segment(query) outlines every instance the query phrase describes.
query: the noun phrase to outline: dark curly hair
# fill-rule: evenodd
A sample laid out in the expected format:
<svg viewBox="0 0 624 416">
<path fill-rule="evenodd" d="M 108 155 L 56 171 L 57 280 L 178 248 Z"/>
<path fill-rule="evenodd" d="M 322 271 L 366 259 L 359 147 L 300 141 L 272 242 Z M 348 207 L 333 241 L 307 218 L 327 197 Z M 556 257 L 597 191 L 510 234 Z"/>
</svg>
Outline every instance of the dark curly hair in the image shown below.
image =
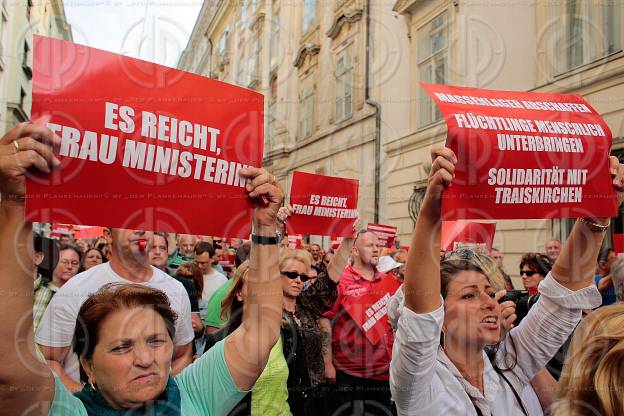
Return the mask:
<svg viewBox="0 0 624 416">
<path fill-rule="evenodd" d="M 525 265 L 533 271 L 537 272 L 545 277 L 552 269 L 552 264 L 549 258 L 545 254 L 537 253 L 526 253 L 521 259 L 520 266 L 519 266 L 521 270 Z"/>
</svg>

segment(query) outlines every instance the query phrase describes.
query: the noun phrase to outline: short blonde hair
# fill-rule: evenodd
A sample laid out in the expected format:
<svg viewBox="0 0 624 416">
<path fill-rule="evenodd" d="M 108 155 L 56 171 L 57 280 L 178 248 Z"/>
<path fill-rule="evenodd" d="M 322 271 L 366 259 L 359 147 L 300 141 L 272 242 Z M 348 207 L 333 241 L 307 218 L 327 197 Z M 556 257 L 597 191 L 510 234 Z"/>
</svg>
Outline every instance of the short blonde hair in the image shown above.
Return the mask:
<svg viewBox="0 0 624 416">
<path fill-rule="evenodd" d="M 312 255 L 306 250 L 282 250 L 280 254 L 279 262 L 280 269 L 287 260 L 295 260 L 300 262 L 304 264 L 306 268 L 306 270 L 310 270 L 313 260 Z"/>
<path fill-rule="evenodd" d="M 611 268 L 611 272 L 613 284 L 617 301 L 620 303 L 624 302 L 624 260 L 618 259 L 615 263 Z"/>
<path fill-rule="evenodd" d="M 606 416 L 615 416 L 624 414 L 624 303 L 601 308 L 593 312 L 582 321 L 575 331 L 565 362 L 558 387 L 558 401 L 556 402 L 554 416 L 568 415 L 577 416 L 589 414 L 598 414 Z"/>
</svg>

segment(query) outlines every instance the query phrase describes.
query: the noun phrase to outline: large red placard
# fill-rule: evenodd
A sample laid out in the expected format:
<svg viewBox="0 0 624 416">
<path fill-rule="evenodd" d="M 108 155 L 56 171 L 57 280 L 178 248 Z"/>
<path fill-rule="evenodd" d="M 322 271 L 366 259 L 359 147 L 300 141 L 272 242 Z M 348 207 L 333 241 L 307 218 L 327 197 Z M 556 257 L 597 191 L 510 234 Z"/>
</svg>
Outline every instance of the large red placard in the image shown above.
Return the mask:
<svg viewBox="0 0 624 416">
<path fill-rule="evenodd" d="M 63 140 L 58 154 L 62 162 L 61 168 L 50 175 L 29 177 L 27 184 L 26 218 L 32 221 L 57 222 L 247 238 L 250 233 L 252 201 L 247 197 L 244 180 L 237 174 L 243 166 L 261 166 L 263 150 L 263 98 L 261 94 L 190 73 L 68 42 L 35 36 L 32 120 L 49 126 Z"/>
<path fill-rule="evenodd" d="M 446 121 L 448 129 L 446 145 L 454 151 L 458 158 L 453 185 L 444 192 L 442 220 L 471 219 L 562 218 L 571 217 L 608 217 L 617 215 L 617 205 L 608 170 L 608 156 L 611 144 L 611 131 L 597 112 L 578 95 L 499 91 L 420 83 L 434 99 Z"/>
</svg>

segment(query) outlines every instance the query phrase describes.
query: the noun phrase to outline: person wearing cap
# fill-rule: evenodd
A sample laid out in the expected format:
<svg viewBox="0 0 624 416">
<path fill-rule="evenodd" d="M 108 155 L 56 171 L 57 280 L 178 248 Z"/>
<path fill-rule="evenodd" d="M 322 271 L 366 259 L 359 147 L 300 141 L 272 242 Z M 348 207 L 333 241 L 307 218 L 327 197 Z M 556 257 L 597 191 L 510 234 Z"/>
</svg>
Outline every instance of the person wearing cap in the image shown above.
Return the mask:
<svg viewBox="0 0 624 416">
<path fill-rule="evenodd" d="M 405 265 L 398 262 L 390 256 L 383 256 L 379 258 L 377 270 L 382 273 L 388 274 L 394 276 L 398 281 L 403 281 L 404 277 L 400 270 Z"/>
<path fill-rule="evenodd" d="M 59 289 L 50 302 L 35 333 L 35 341 L 53 371 L 59 375 L 66 388 L 71 391 L 78 391 L 83 387 L 79 382 L 79 363 L 77 355 L 70 350 L 78 313 L 82 304 L 88 297 L 106 284 L 115 282 L 126 283 L 138 283 L 161 290 L 167 294 L 173 309 L 179 316 L 175 325 L 174 352 L 172 364 L 173 373 L 177 374 L 192 361 L 192 342 L 194 338 L 191 316 L 191 307 L 187 293 L 182 284 L 162 271 L 150 265 L 149 252 L 153 242 L 153 233 L 140 230 L 112 229 L 112 254 L 110 262 L 100 264 L 75 276 Z"/>
</svg>

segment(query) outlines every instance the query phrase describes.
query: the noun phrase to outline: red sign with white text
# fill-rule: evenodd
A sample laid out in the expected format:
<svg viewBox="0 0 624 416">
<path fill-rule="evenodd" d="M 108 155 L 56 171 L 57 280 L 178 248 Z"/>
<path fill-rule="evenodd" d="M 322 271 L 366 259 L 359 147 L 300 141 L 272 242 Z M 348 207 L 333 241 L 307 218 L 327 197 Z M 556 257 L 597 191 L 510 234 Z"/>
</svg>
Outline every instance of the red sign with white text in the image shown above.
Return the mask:
<svg viewBox="0 0 624 416">
<path fill-rule="evenodd" d="M 393 332 L 387 318 L 387 304 L 401 284 L 397 279 L 390 275 L 387 275 L 378 282 L 374 284 L 371 290 L 360 296 L 352 296 L 346 297 L 343 306 L 371 343 L 375 345 L 382 339 L 385 334 Z"/>
<path fill-rule="evenodd" d="M 61 235 L 64 235 L 71 236 L 73 231 L 73 225 L 70 224 L 52 223 L 51 230 L 51 236 L 53 237 L 57 237 Z"/>
<path fill-rule="evenodd" d="M 620 254 L 624 253 L 624 234 L 620 233 L 616 233 L 612 235 L 613 245 L 614 252 L 619 255 Z"/>
<path fill-rule="evenodd" d="M 486 90 L 421 83 L 422 87 L 431 95 L 445 119 L 448 129 L 446 146 L 452 149 L 458 157 L 453 185 L 444 192 L 442 220 L 593 217 L 611 217 L 617 214 L 616 198 L 611 184 L 608 162 L 612 136 L 609 128 L 597 112 L 578 95 Z"/>
<path fill-rule="evenodd" d="M 354 179 L 347 179 L 300 172 L 295 171 L 293 175 L 290 193 L 290 204 L 292 208 L 292 215 L 286 223 L 288 234 L 294 233 L 332 236 L 349 237 L 353 235 L 353 224 L 358 216 L 357 206 L 358 200 L 358 187 L 359 181 Z"/>
<path fill-rule="evenodd" d="M 459 220 L 457 221 L 445 221 L 442 223 L 441 236 L 441 249 L 444 251 L 451 251 L 466 245 L 477 248 L 486 253 L 491 250 L 496 228 L 496 223 L 484 223 Z"/>
<path fill-rule="evenodd" d="M 245 166 L 261 166 L 263 150 L 263 96 L 255 92 L 179 70 L 63 41 L 35 35 L 34 46 L 32 119 L 51 128 L 62 140 L 59 152 L 61 168 L 49 175 L 31 176 L 27 183 L 26 215 L 29 221 L 60 222 L 138 229 L 247 238 L 250 232 L 252 203 L 245 190 L 246 181 L 237 174 Z"/>
<path fill-rule="evenodd" d="M 93 239 L 98 238 L 103 235 L 104 231 L 104 227 L 84 226 L 74 226 L 74 239 Z"/>
<path fill-rule="evenodd" d="M 341 243 L 342 243 L 343 237 L 332 236 L 330 245 L 331 249 L 336 250 L 339 248 Z"/>
<path fill-rule="evenodd" d="M 299 234 L 300 235 L 288 235 L 288 248 L 292 250 L 294 250 L 302 248 L 303 242 L 303 236 Z"/>
<path fill-rule="evenodd" d="M 368 223 L 367 230 L 371 231 L 377 235 L 379 239 L 380 246 L 388 248 L 392 247 L 394 243 L 397 234 L 398 228 L 394 226 L 380 224 Z"/>
</svg>

